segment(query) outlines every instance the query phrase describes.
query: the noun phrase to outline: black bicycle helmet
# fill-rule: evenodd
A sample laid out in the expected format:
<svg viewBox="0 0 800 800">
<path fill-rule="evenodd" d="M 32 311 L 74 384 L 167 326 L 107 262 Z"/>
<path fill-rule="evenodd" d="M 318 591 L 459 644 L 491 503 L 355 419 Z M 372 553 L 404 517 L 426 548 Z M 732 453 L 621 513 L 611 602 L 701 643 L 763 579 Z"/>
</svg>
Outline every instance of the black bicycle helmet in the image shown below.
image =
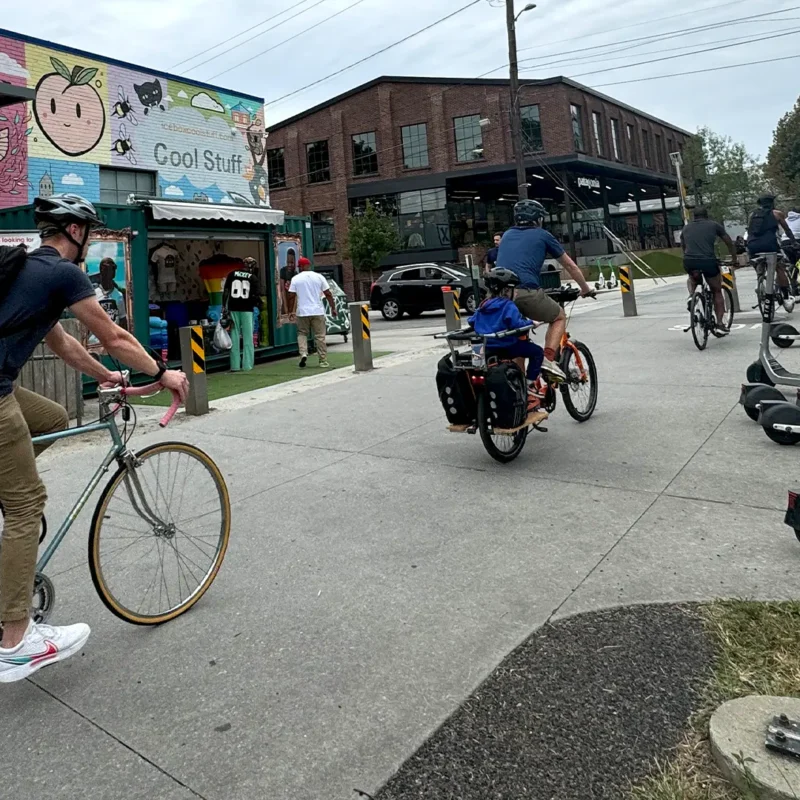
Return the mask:
<svg viewBox="0 0 800 800">
<path fill-rule="evenodd" d="M 485 284 L 490 291 L 497 293 L 509 288 L 514 288 L 520 284 L 520 280 L 517 274 L 509 269 L 501 268 L 494 268 L 487 273 L 484 278 Z"/>
<path fill-rule="evenodd" d="M 534 200 L 527 199 L 516 202 L 513 211 L 515 224 L 519 226 L 533 225 L 541 221 L 547 214 L 546 210 L 542 204 Z"/>
<path fill-rule="evenodd" d="M 758 205 L 766 208 L 770 207 L 774 207 L 776 197 L 773 193 L 766 192 L 759 196 L 757 200 Z"/>
<path fill-rule="evenodd" d="M 99 216 L 94 206 L 84 198 L 75 194 L 61 194 L 48 197 L 37 197 L 34 201 L 34 219 L 43 234 L 59 232 L 80 250 L 76 258 L 81 259 L 83 248 L 92 229 L 103 227 L 105 223 Z M 86 225 L 83 241 L 79 242 L 68 233 L 67 226 L 74 223 Z"/>
</svg>

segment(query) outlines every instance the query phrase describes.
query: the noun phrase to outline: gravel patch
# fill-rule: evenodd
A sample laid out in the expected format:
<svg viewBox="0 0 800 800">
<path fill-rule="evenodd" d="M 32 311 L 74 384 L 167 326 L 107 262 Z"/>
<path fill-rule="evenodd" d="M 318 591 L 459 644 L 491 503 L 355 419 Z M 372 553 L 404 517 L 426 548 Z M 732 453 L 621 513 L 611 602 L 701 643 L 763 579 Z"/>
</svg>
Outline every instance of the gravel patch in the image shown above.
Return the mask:
<svg viewBox="0 0 800 800">
<path fill-rule="evenodd" d="M 689 607 L 661 605 L 623 608 L 580 615 L 540 629 L 508 656 L 495 671 L 378 792 L 374 800 L 501 800 L 532 798 L 536 800 L 621 800 L 632 783 L 642 780 L 652 769 L 653 760 L 680 743 L 698 699 L 697 692 L 709 674 L 715 652 L 701 621 Z"/>
</svg>

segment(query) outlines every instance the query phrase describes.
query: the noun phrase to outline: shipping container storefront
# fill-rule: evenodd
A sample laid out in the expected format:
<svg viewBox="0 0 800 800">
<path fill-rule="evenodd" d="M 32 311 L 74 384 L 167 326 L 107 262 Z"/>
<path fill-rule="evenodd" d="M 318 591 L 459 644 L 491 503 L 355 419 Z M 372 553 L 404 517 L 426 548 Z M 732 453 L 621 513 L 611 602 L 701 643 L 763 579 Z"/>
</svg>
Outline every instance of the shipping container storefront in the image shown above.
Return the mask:
<svg viewBox="0 0 800 800">
<path fill-rule="evenodd" d="M 312 251 L 310 223 L 303 218 L 284 217 L 283 212 L 266 208 L 213 205 L 146 198 L 127 206 L 98 204 L 98 211 L 108 227 L 93 235 L 84 267 L 95 285 L 98 299 L 115 321 L 130 330 L 137 339 L 177 366 L 180 360 L 178 329 L 188 324 L 203 325 L 209 369 L 228 367 L 228 353 L 218 353 L 213 346 L 213 331 L 221 310 L 222 285 L 227 274 L 252 256 L 259 266 L 262 311 L 254 310 L 254 339 L 257 361 L 296 352 L 296 325 L 289 323 L 290 301 L 286 289 L 300 257 Z M 31 206 L 0 210 L 0 244 L 28 243 L 29 248 L 39 245 Z M 87 338 L 89 350 L 102 354 L 98 343 Z"/>
</svg>

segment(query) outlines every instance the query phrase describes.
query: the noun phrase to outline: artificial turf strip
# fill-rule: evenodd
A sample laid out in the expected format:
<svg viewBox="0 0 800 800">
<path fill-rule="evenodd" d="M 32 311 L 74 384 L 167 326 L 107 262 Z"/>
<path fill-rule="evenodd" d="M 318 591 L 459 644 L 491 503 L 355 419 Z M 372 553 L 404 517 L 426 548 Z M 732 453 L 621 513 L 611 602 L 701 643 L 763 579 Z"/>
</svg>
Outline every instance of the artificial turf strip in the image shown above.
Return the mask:
<svg viewBox="0 0 800 800">
<path fill-rule="evenodd" d="M 579 615 L 540 629 L 515 650 L 379 791 L 374 800 L 516 800 L 522 798 L 545 800 L 618 800 L 651 772 L 654 760 L 683 741 L 689 717 L 698 704 L 698 689 L 708 680 L 715 651 L 697 612 L 686 607 L 665 605 L 623 608 Z"/>
<path fill-rule="evenodd" d="M 353 365 L 353 357 L 351 352 L 335 353 L 329 351 L 328 358 L 331 368 L 324 369 L 318 368 L 318 358 L 315 353 L 309 356 L 307 365 L 303 370 L 298 367 L 298 357 L 269 362 L 256 365 L 253 370 L 246 372 L 224 372 L 212 373 L 207 376 L 208 397 L 210 401 L 310 376 Z M 168 407 L 171 403 L 171 396 L 167 391 L 150 398 L 129 398 L 132 403 L 149 406 Z M 386 352 L 375 352 L 372 357 L 376 358 L 390 354 Z"/>
</svg>

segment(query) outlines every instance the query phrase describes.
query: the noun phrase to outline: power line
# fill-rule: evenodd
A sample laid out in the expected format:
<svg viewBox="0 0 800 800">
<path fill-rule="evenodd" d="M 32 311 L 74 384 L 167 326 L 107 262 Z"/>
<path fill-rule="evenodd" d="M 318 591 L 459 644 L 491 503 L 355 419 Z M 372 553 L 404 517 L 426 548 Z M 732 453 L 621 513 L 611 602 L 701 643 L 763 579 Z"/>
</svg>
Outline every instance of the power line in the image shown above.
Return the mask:
<svg viewBox="0 0 800 800">
<path fill-rule="evenodd" d="M 316 28 L 342 14 L 350 10 L 365 0 L 357 0 L 350 5 L 342 9 L 286 39 L 261 52 L 218 73 L 206 79 L 206 81 L 211 81 L 221 76 L 274 50 L 290 41 L 294 41 L 300 36 Z"/>
<path fill-rule="evenodd" d="M 770 59 L 762 59 L 755 61 L 702 69 L 692 70 L 692 71 L 645 77 L 630 80 L 601 84 L 589 88 L 598 88 L 635 83 L 677 77 L 691 76 L 696 74 L 707 73 L 748 66 L 755 66 L 763 64 L 774 63 L 800 58 L 800 54 L 796 54 L 788 56 Z"/>
<path fill-rule="evenodd" d="M 453 12 L 401 39 L 349 65 L 327 75 L 300 88 L 267 102 L 270 105 L 274 105 L 284 100 L 332 78 L 379 55 L 384 53 L 393 48 L 408 41 L 413 38 L 452 18 L 471 7 L 478 4 L 482 0 L 472 0 L 470 2 Z"/>
<path fill-rule="evenodd" d="M 264 24 L 273 20 L 282 15 L 291 11 L 310 0 L 298 0 L 300 1 L 287 8 L 238 33 L 211 47 L 197 53 L 171 66 L 171 70 L 180 66 L 224 45 Z"/>
<path fill-rule="evenodd" d="M 610 33 L 616 33 L 619 31 L 653 24 L 653 23 L 687 16 L 685 11 L 684 13 L 666 16 L 653 19 L 647 19 L 646 21 L 616 28 L 588 34 L 580 38 L 589 38 Z M 706 11 L 727 7 L 745 2 L 749 2 L 749 0 L 728 0 L 727 2 L 699 9 L 695 9 L 694 13 L 703 13 Z M 550 44 L 558 44 L 564 42 L 570 42 L 575 41 L 571 36 L 563 39 L 550 42 Z M 538 45 L 522 48 L 517 52 L 525 52 L 532 49 L 536 49 Z M 783 13 L 779 11 L 774 13 Z"/>
<path fill-rule="evenodd" d="M 279 27 L 294 20 L 301 15 L 315 8 L 328 0 L 316 0 L 318 1 L 298 12 L 293 17 L 283 20 L 270 28 L 259 32 L 249 38 L 244 40 L 236 46 L 239 47 L 252 41 L 268 33 L 271 33 Z M 222 56 L 225 53 L 218 53 L 218 54 L 196 64 L 189 68 L 189 71 L 193 71 L 206 64 Z"/>
<path fill-rule="evenodd" d="M 706 25 L 653 35 L 599 45 L 582 49 L 582 53 L 608 48 L 617 48 L 622 45 L 639 43 L 648 44 L 657 41 L 664 41 L 686 35 L 713 30 L 752 21 L 781 12 L 767 12 L 759 14 L 716 23 L 710 23 Z M 544 59 L 563 54 L 552 53 L 532 59 L 523 59 L 519 63 L 524 63 L 534 61 L 540 62 Z M 539 63 L 539 67 L 549 66 L 553 64 L 562 63 L 559 61 Z M 796 6 L 785 11 L 799 9 L 800 6 Z"/>
<path fill-rule="evenodd" d="M 754 38 L 747 41 L 732 43 L 728 43 L 689 52 L 682 55 L 686 56 L 690 56 L 759 42 L 781 38 L 799 33 L 800 29 L 792 29 L 792 30 L 768 36 Z M 590 72 L 582 73 L 572 76 L 574 78 L 584 77 L 588 75 L 593 75 L 604 72 L 630 68 L 656 63 L 674 58 L 673 56 L 666 56 L 658 58 L 613 67 L 596 69 Z"/>
</svg>

